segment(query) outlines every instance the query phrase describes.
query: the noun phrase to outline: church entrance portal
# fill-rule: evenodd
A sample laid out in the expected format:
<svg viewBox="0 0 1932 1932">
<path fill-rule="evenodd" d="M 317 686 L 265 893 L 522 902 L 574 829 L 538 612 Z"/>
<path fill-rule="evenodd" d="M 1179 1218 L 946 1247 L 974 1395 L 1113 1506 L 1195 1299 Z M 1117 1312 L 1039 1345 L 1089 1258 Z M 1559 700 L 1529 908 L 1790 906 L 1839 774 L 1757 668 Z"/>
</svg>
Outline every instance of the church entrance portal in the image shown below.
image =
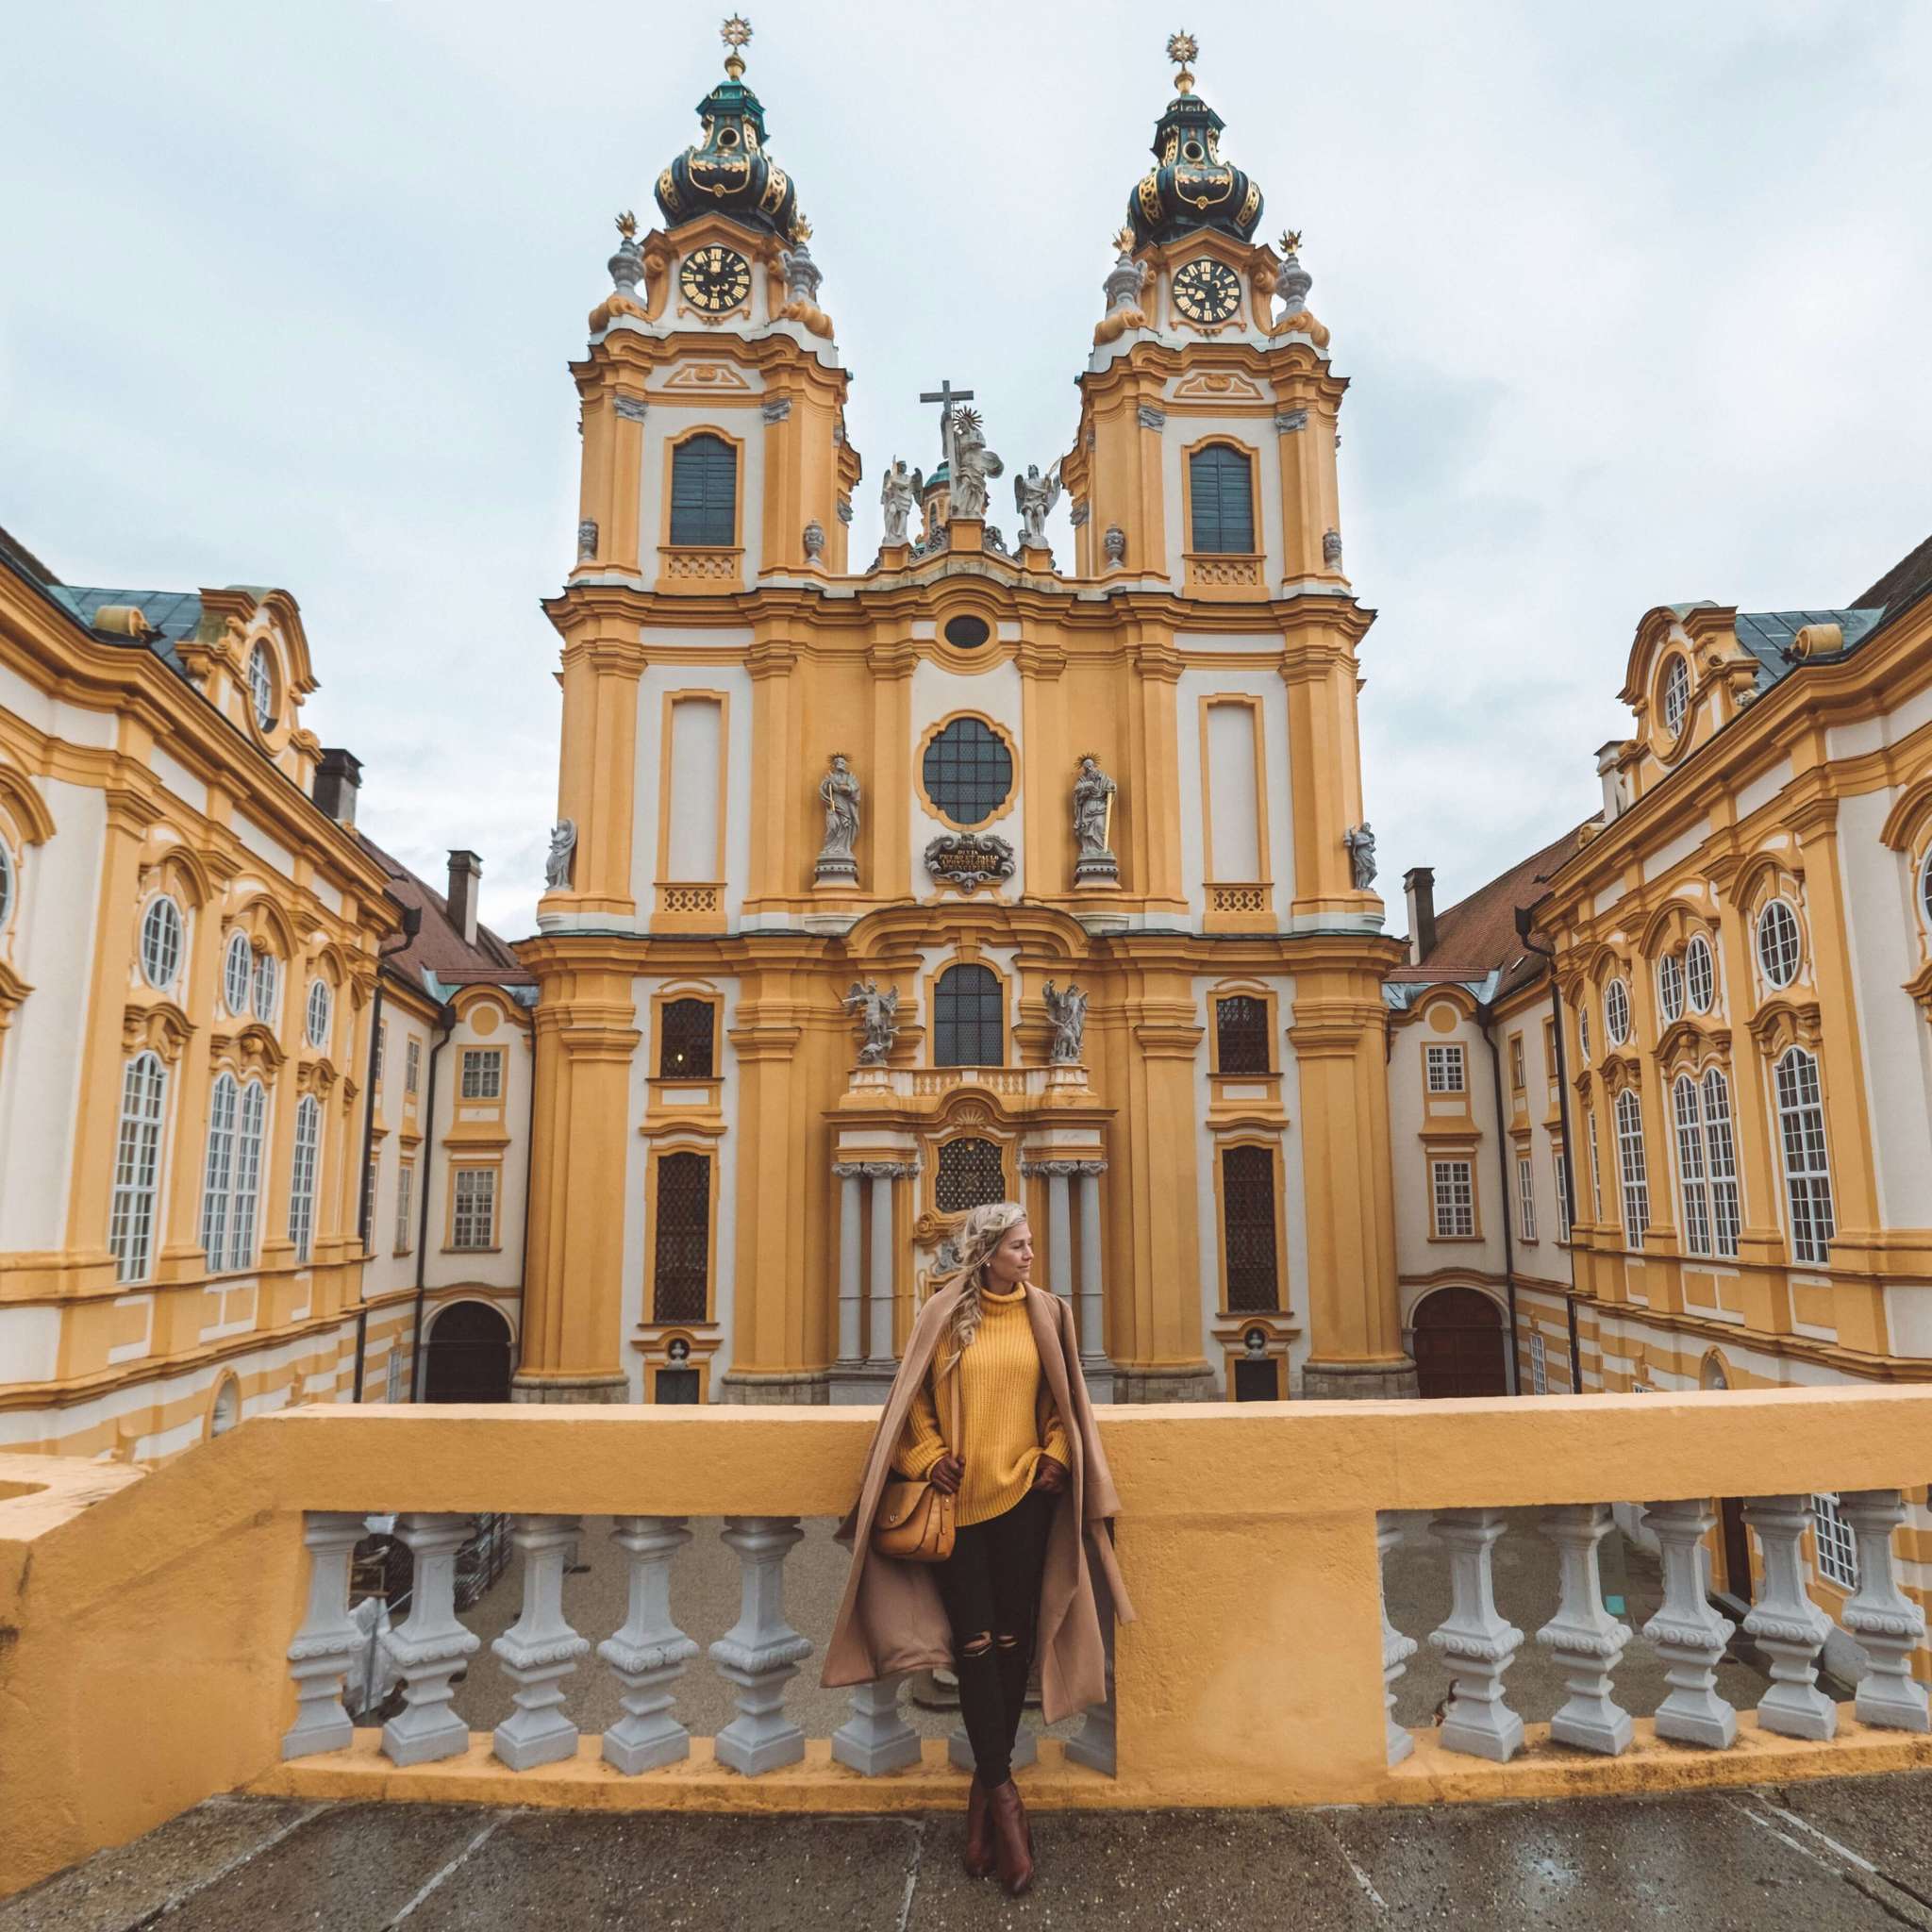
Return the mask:
<svg viewBox="0 0 1932 1932">
<path fill-rule="evenodd" d="M 1413 1321 L 1413 1350 L 1421 1396 L 1425 1399 L 1463 1396 L 1498 1396 L 1509 1392 L 1501 1310 L 1492 1300 L 1474 1289 L 1457 1287 L 1434 1291 L 1416 1307 Z"/>
<path fill-rule="evenodd" d="M 502 1403 L 510 1400 L 511 1341 L 508 1324 L 499 1311 L 484 1303 L 459 1302 L 439 1314 L 428 1337 L 424 1399 L 432 1403 Z"/>
</svg>

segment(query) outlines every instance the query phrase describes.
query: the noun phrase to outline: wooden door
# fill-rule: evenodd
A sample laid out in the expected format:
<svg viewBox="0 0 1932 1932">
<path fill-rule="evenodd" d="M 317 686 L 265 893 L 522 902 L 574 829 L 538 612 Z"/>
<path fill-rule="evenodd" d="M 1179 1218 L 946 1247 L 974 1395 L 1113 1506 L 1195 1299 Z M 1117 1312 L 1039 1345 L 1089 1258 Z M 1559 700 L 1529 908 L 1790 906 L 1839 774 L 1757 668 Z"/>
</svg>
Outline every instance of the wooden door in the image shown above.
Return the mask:
<svg viewBox="0 0 1932 1932">
<path fill-rule="evenodd" d="M 1504 1395 L 1509 1392 L 1502 1315 L 1494 1301 L 1472 1288 L 1447 1288 L 1431 1292 L 1416 1307 L 1413 1338 L 1420 1392 L 1424 1398 Z"/>
<path fill-rule="evenodd" d="M 428 1337 L 424 1399 L 432 1403 L 502 1403 L 509 1400 L 511 1368 L 509 1325 L 498 1310 L 482 1303 L 462 1302 L 450 1307 L 438 1316 Z"/>
</svg>

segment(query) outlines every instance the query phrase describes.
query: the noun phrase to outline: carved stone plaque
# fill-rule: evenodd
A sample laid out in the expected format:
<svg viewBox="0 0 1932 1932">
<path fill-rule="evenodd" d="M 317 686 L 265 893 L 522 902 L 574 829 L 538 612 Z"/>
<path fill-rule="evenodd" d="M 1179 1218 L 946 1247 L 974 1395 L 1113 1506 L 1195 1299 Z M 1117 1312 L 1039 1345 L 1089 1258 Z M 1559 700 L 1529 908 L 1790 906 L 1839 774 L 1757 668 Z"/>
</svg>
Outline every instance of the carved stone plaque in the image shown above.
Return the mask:
<svg viewBox="0 0 1932 1932">
<path fill-rule="evenodd" d="M 943 835 L 929 841 L 924 852 L 925 868 L 937 883 L 968 891 L 1010 878 L 1015 871 L 1014 849 L 1008 841 L 991 834 L 964 833 Z"/>
</svg>

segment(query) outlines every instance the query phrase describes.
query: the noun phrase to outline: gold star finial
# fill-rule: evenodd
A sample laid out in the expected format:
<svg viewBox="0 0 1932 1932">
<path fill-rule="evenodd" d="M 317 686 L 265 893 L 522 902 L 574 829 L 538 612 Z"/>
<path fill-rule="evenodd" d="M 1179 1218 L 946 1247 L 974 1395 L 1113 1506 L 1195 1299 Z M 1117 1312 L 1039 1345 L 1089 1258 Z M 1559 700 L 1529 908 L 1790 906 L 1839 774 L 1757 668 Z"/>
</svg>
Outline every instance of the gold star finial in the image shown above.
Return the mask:
<svg viewBox="0 0 1932 1932">
<path fill-rule="evenodd" d="M 1189 69 L 1189 63 L 1199 58 L 1199 44 L 1195 37 L 1184 30 L 1169 36 L 1166 45 L 1167 58 L 1177 65 L 1179 70 L 1175 78 L 1177 92 L 1183 94 L 1191 93 L 1195 77 Z"/>
<path fill-rule="evenodd" d="M 634 240 L 637 230 L 636 217 L 633 211 L 626 209 L 616 216 L 616 227 L 622 238 L 626 241 Z"/>
<path fill-rule="evenodd" d="M 1284 258 L 1296 255 L 1301 244 L 1302 239 L 1301 230 L 1285 230 L 1279 240 L 1279 251 Z"/>
<path fill-rule="evenodd" d="M 741 15 L 735 14 L 723 23 L 720 29 L 721 37 L 728 50 L 724 64 L 727 74 L 734 79 L 741 77 L 744 70 L 741 51 L 751 39 L 753 30 L 748 21 Z"/>
</svg>

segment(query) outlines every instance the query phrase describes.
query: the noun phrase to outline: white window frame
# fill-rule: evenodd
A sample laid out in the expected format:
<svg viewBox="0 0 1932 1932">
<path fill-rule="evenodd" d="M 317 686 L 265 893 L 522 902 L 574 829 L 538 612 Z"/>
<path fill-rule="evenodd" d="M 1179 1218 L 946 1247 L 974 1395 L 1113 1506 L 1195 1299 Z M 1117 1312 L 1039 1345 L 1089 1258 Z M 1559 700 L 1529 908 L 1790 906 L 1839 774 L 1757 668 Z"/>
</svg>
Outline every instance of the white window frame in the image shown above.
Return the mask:
<svg viewBox="0 0 1932 1932">
<path fill-rule="evenodd" d="M 405 1070 L 405 1091 L 407 1096 L 416 1096 L 420 1093 L 421 1059 L 421 1041 L 412 1036 L 406 1041 Z"/>
<path fill-rule="evenodd" d="M 1587 1066 L 1591 1058 L 1591 1039 L 1587 1002 L 1579 1001 L 1576 1009 L 1578 1042 L 1582 1059 Z"/>
<path fill-rule="evenodd" d="M 1776 896 L 1766 903 L 1757 915 L 1755 926 L 1755 944 L 1759 969 L 1767 985 L 1777 991 L 1790 987 L 1798 976 L 1803 958 L 1802 926 L 1795 908 L 1784 896 Z"/>
<path fill-rule="evenodd" d="M 255 1265 L 262 1160 L 266 1130 L 267 1091 L 260 1079 L 239 1080 L 231 1071 L 222 1071 L 210 1091 L 201 1228 L 201 1236 L 210 1274 L 245 1272 Z"/>
<path fill-rule="evenodd" d="M 1657 964 L 1657 980 L 1660 1014 L 1667 1024 L 1682 1019 L 1686 1005 L 1686 974 L 1684 965 L 1674 952 L 1667 952 L 1659 958 Z"/>
<path fill-rule="evenodd" d="M 404 1357 L 399 1339 L 392 1339 L 387 1359 L 384 1401 L 391 1404 L 397 1404 L 405 1400 L 404 1386 Z"/>
<path fill-rule="evenodd" d="M 1530 1393 L 1537 1395 L 1548 1394 L 1547 1350 L 1545 1340 L 1540 1328 L 1531 1328 L 1528 1338 L 1528 1348 L 1530 1377 Z"/>
<path fill-rule="evenodd" d="M 388 1026 L 387 1022 L 378 1024 L 375 1030 L 373 1076 L 374 1083 L 379 1086 L 383 1078 L 386 1058 L 386 1048 Z"/>
<path fill-rule="evenodd" d="M 1641 1251 L 1649 1224 L 1647 1166 L 1642 1132 L 1641 1107 L 1636 1092 L 1626 1087 L 1615 1096 L 1614 1108 L 1623 1224 L 1627 1250 Z"/>
<path fill-rule="evenodd" d="M 1448 1158 L 1430 1161 L 1433 1237 L 1440 1240 L 1474 1239 L 1475 1232 L 1474 1179 L 1474 1163 L 1466 1158 Z"/>
<path fill-rule="evenodd" d="M 1691 936 L 1686 946 L 1685 958 L 1685 978 L 1690 1008 L 1699 1014 L 1708 1013 L 1714 1006 L 1716 973 L 1714 952 L 1707 937 L 1700 933 Z M 1702 959 L 1701 972 L 1697 962 Z"/>
<path fill-rule="evenodd" d="M 280 960 L 273 951 L 265 949 L 255 955 L 251 978 L 250 1009 L 255 1018 L 269 1025 L 274 1024 L 278 1008 L 281 975 Z"/>
<path fill-rule="evenodd" d="M 1591 1189 L 1592 1221 L 1600 1225 L 1603 1219 L 1601 1190 L 1599 1141 L 1597 1120 L 1593 1109 L 1588 1114 L 1590 1167 Z"/>
<path fill-rule="evenodd" d="M 1516 1161 L 1517 1173 L 1520 1239 L 1526 1243 L 1536 1242 L 1538 1239 L 1533 1163 L 1528 1156 L 1519 1155 Z"/>
<path fill-rule="evenodd" d="M 141 972 L 149 985 L 164 992 L 173 989 L 178 978 L 185 951 L 186 926 L 182 910 L 173 895 L 164 891 L 155 894 L 142 912 L 138 948 Z"/>
<path fill-rule="evenodd" d="M 495 1047 L 477 1048 L 465 1046 L 463 1050 L 459 1078 L 459 1098 L 465 1101 L 494 1101 L 503 1098 L 504 1051 Z"/>
<path fill-rule="evenodd" d="M 493 1166 L 458 1168 L 454 1172 L 451 1249 L 465 1252 L 487 1252 L 495 1246 L 496 1184 L 498 1169 Z M 480 1228 L 476 1223 L 479 1212 L 482 1218 Z"/>
<path fill-rule="evenodd" d="M 372 1149 L 365 1163 L 363 1194 L 359 1233 L 365 1257 L 375 1252 L 376 1208 L 379 1178 L 379 1152 Z"/>
<path fill-rule="evenodd" d="M 1812 1493 L 1811 1502 L 1818 1574 L 1825 1581 L 1846 1591 L 1857 1590 L 1858 1570 L 1856 1540 L 1852 1528 L 1842 1516 L 1837 1492 Z"/>
<path fill-rule="evenodd" d="M 1734 1117 L 1728 1078 L 1721 1067 L 1707 1067 L 1699 1082 L 1701 1107 L 1705 1126 L 1711 1201 L 1715 1254 L 1722 1258 L 1737 1258 L 1741 1226 L 1741 1208 L 1734 1130 Z"/>
<path fill-rule="evenodd" d="M 1464 1045 L 1460 1042 L 1428 1043 L 1425 1047 L 1426 1084 L 1429 1093 L 1460 1094 L 1467 1092 L 1466 1057 Z"/>
<path fill-rule="evenodd" d="M 147 1050 L 125 1062 L 118 1131 L 108 1245 L 117 1263 L 117 1280 L 125 1284 L 147 1279 L 158 1245 L 161 1155 L 169 1072 L 158 1054 Z"/>
<path fill-rule="evenodd" d="M 240 929 L 231 933 L 224 954 L 223 983 L 224 1003 L 233 1016 L 244 1018 L 250 1013 L 254 974 L 255 956 L 247 934 Z"/>
<path fill-rule="evenodd" d="M 10 921 L 17 899 L 19 868 L 11 848 L 5 837 L 0 837 L 0 936 L 4 934 Z"/>
<path fill-rule="evenodd" d="M 290 1198 L 289 1235 L 298 1264 L 307 1264 L 312 1257 L 316 1197 L 318 1187 L 321 1130 L 321 1105 L 313 1095 L 304 1094 L 297 1101 Z"/>
<path fill-rule="evenodd" d="M 1918 870 L 1918 898 L 1920 910 L 1928 926 L 1932 926 L 1932 845 L 1928 845 Z M 4 924 L 4 920 L 0 920 L 0 924 Z"/>
<path fill-rule="evenodd" d="M 1663 716 L 1667 733 L 1674 740 L 1681 730 L 1690 709 L 1691 683 L 1688 665 L 1681 653 L 1674 653 L 1666 663 L 1662 683 Z"/>
<path fill-rule="evenodd" d="M 1688 1073 L 1680 1073 L 1672 1083 L 1671 1096 L 1682 1209 L 1681 1248 L 1688 1257 L 1709 1257 L 1713 1253 L 1713 1215 L 1707 1171 L 1707 1140 L 1700 1083 Z"/>
<path fill-rule="evenodd" d="M 275 728 L 277 715 L 276 697 L 276 670 L 273 654 L 265 641 L 258 641 L 250 654 L 247 668 L 247 684 L 252 715 L 258 729 L 265 735 Z"/>
<path fill-rule="evenodd" d="M 333 991 L 326 979 L 319 975 L 311 978 L 305 1005 L 305 1030 L 308 1044 L 320 1052 L 328 1048 L 333 1014 Z"/>
<path fill-rule="evenodd" d="M 1621 975 L 1608 981 L 1604 990 L 1604 1015 L 1607 1038 L 1610 1045 L 1621 1047 L 1631 1038 L 1631 1007 L 1627 984 Z"/>
<path fill-rule="evenodd" d="M 1828 1265 L 1830 1241 L 1835 1231 L 1835 1213 L 1818 1057 L 1794 1044 L 1778 1059 L 1774 1070 L 1774 1088 L 1786 1184 L 1789 1243 L 1793 1262 L 1809 1265 Z"/>
<path fill-rule="evenodd" d="M 1557 1187 L 1555 1198 L 1556 1209 L 1557 1241 L 1560 1243 L 1568 1243 L 1572 1238 L 1572 1222 L 1568 1195 L 1569 1184 L 1567 1149 L 1553 1149 L 1553 1173 Z"/>
<path fill-rule="evenodd" d="M 396 1255 L 408 1255 L 413 1250 L 413 1204 L 415 1162 L 406 1159 L 399 1163 L 399 1171 L 393 1247 Z"/>
<path fill-rule="evenodd" d="M 1527 1092 L 1526 1053 L 1524 1036 L 1519 1033 L 1510 1036 L 1508 1045 L 1511 1089 L 1511 1092 Z"/>
</svg>

